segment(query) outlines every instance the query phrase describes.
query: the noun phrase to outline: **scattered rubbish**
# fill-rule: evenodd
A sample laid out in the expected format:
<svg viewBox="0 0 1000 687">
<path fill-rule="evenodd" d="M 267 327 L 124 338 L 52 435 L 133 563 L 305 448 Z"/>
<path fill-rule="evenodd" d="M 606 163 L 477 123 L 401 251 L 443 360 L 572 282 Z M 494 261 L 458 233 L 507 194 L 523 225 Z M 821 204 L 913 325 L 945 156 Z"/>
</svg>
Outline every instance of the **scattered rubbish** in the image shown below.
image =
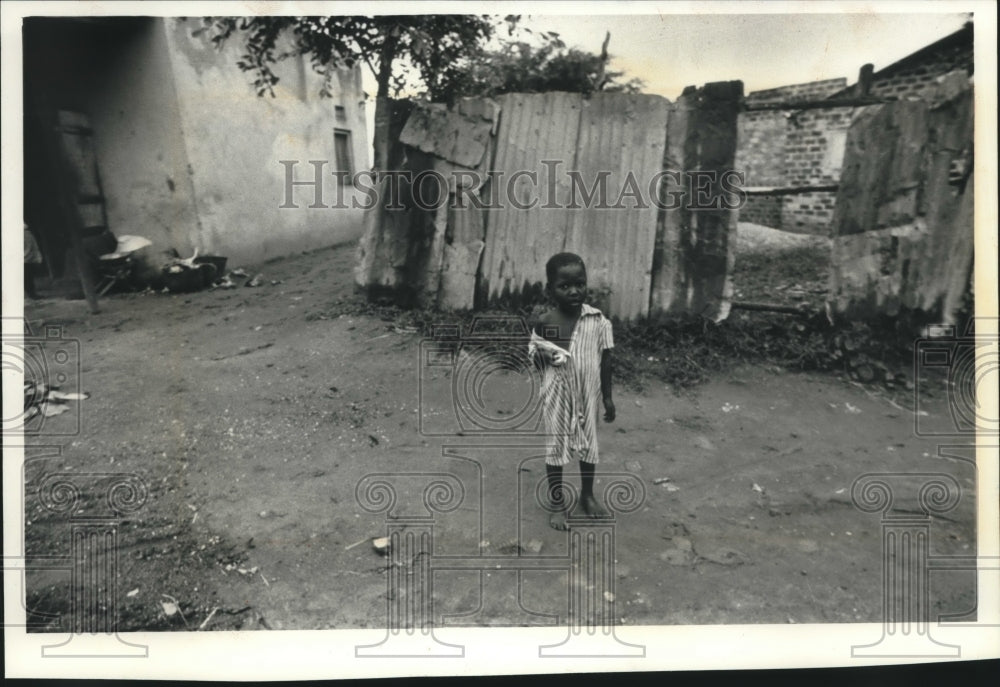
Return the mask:
<svg viewBox="0 0 1000 687">
<path fill-rule="evenodd" d="M 57 416 L 70 410 L 70 406 L 65 404 L 69 401 L 85 400 L 89 398 L 89 393 L 71 392 L 62 392 L 58 386 L 51 386 L 47 384 L 30 381 L 25 381 L 23 385 L 25 420 L 29 420 L 39 414 L 45 417 Z"/>
<path fill-rule="evenodd" d="M 379 445 L 379 440 L 376 436 L 372 434 L 368 434 L 368 436 L 369 442 L 372 447 Z"/>
<path fill-rule="evenodd" d="M 844 488 L 842 488 L 837 490 L 833 493 L 837 494 L 841 494 L 845 492 L 847 490 Z"/>
<path fill-rule="evenodd" d="M 390 548 L 390 541 L 389 537 L 380 537 L 372 540 L 372 545 L 376 552 L 380 553 L 382 555 L 388 555 Z"/>
<path fill-rule="evenodd" d="M 270 280 L 270 284 L 273 285 L 279 285 L 283 283 L 283 281 L 281 280 Z"/>
<path fill-rule="evenodd" d="M 698 435 L 693 439 L 693 443 L 700 448 L 710 451 L 714 451 L 717 449 L 712 442 L 706 437 L 702 435 Z"/>
<path fill-rule="evenodd" d="M 212 619 L 220 608 L 214 606 L 210 613 L 205 619 L 199 626 L 198 629 L 199 631 L 204 629 Z"/>
<path fill-rule="evenodd" d="M 702 559 L 721 565 L 730 566 L 742 565 L 749 562 L 748 556 L 734 549 L 726 547 L 721 547 L 716 550 L 701 554 Z"/>
<path fill-rule="evenodd" d="M 503 543 L 497 547 L 497 551 L 502 554 L 507 555 L 520 554 L 525 552 L 525 550 L 516 539 L 512 539 Z"/>
<path fill-rule="evenodd" d="M 665 491 L 670 492 L 674 492 L 679 491 L 680 488 L 673 484 L 665 484 L 664 487 Z"/>
<path fill-rule="evenodd" d="M 659 559 L 670 565 L 680 566 L 689 564 L 691 561 L 688 552 L 677 548 L 673 548 L 662 552 L 659 555 Z"/>
<path fill-rule="evenodd" d="M 232 277 L 248 277 L 250 276 L 246 271 L 241 268 L 237 268 L 230 271 L 229 276 Z"/>
<path fill-rule="evenodd" d="M 90 395 L 86 393 L 68 392 L 61 392 L 54 388 L 51 388 L 48 394 L 48 400 L 55 401 L 71 401 L 86 400 Z"/>
<path fill-rule="evenodd" d="M 612 592 L 608 591 L 604 591 L 603 596 L 606 601 L 612 604 L 615 600 L 615 596 Z"/>
<path fill-rule="evenodd" d="M 127 593 L 126 596 L 129 598 L 133 598 L 137 596 L 139 592 L 139 588 L 135 588 Z"/>
<path fill-rule="evenodd" d="M 258 571 L 258 566 L 255 566 L 249 569 L 243 568 L 237 568 L 237 572 L 242 575 L 252 575 Z"/>
<path fill-rule="evenodd" d="M 858 414 L 862 413 L 861 409 L 855 406 L 848 402 L 845 402 L 845 407 L 849 413 L 854 414 Z"/>
<path fill-rule="evenodd" d="M 727 402 L 721 407 L 722 412 L 728 413 L 740 409 L 740 405 L 731 404 Z"/>
<path fill-rule="evenodd" d="M 671 481 L 671 478 L 667 477 L 660 477 L 662 478 L 657 478 L 653 480 L 653 485 L 658 485 L 667 483 Z"/>
<path fill-rule="evenodd" d="M 162 601 L 160 603 L 163 611 L 166 617 L 171 617 L 174 615 L 180 615 L 186 627 L 188 625 L 187 621 L 183 613 L 180 609 L 180 605 L 176 598 L 166 594 L 161 594 L 162 597 L 168 600 L 166 602 Z"/>
<path fill-rule="evenodd" d="M 269 587 L 270 585 L 268 581 L 261 572 L 259 575 L 266 586 Z"/>
<path fill-rule="evenodd" d="M 168 618 L 174 615 L 179 611 L 178 607 L 175 603 L 171 602 L 165 602 L 161 601 L 161 606 L 164 613 Z"/>
<path fill-rule="evenodd" d="M 263 275 L 259 273 L 254 276 L 245 283 L 245 287 L 258 287 L 262 284 L 263 280 Z"/>
<path fill-rule="evenodd" d="M 752 489 L 757 492 L 760 493 L 764 493 L 765 489 L 756 483 L 752 483 Z"/>
<path fill-rule="evenodd" d="M 634 402 L 636 406 L 641 407 L 644 405 L 639 400 L 635 400 Z"/>
<path fill-rule="evenodd" d="M 366 537 L 345 547 L 344 551 L 348 551 L 370 540 Z"/>
<path fill-rule="evenodd" d="M 46 417 L 50 417 L 58 415 L 68 411 L 69 410 L 68 406 L 54 403 L 44 403 L 39 406 L 41 414 Z"/>
<path fill-rule="evenodd" d="M 540 553 L 543 547 L 543 543 L 541 540 L 533 539 L 527 543 L 525 548 L 530 552 L 535 554 Z"/>
<path fill-rule="evenodd" d="M 490 544 L 489 540 L 485 540 L 480 541 L 479 544 L 479 548 L 483 549 L 487 548 L 491 545 Z"/>
<path fill-rule="evenodd" d="M 182 259 L 173 251 L 173 257 L 169 257 L 161 266 L 161 275 L 167 291 L 177 293 L 183 293 L 196 291 L 212 286 L 218 276 L 224 269 L 226 258 L 218 256 L 199 256 L 197 247 L 191 258 Z"/>
</svg>

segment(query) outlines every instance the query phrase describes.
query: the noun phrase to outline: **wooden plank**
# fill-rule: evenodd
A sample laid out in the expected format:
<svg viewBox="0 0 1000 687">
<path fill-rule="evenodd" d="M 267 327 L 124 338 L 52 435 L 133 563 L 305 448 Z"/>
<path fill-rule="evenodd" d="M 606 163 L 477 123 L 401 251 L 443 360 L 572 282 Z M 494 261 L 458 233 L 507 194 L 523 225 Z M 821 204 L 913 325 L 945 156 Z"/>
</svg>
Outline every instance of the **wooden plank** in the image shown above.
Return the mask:
<svg viewBox="0 0 1000 687">
<path fill-rule="evenodd" d="M 656 248 L 659 254 L 654 261 L 652 294 L 650 313 L 695 312 L 716 321 L 728 316 L 732 286 L 730 274 L 735 260 L 734 248 L 737 214 L 735 209 L 722 208 L 710 209 L 696 208 L 696 203 L 686 182 L 669 191 L 680 195 L 679 207 L 666 210 L 661 217 Z M 677 103 L 677 111 L 670 117 L 667 168 L 680 171 L 699 170 L 715 173 L 715 181 L 708 189 L 711 198 L 723 195 L 720 183 L 724 174 L 733 169 L 736 151 L 737 122 L 742 96 L 742 81 L 710 83 L 701 89 L 687 88 Z"/>
<path fill-rule="evenodd" d="M 863 107 L 894 102 L 898 102 L 898 98 L 886 97 L 858 97 L 854 98 L 841 98 L 830 100 L 804 101 L 794 101 L 771 103 L 752 104 L 748 103 L 743 105 L 743 112 L 786 110 L 802 110 L 821 109 L 841 107 Z"/>
<path fill-rule="evenodd" d="M 784 187 L 744 187 L 740 190 L 748 196 L 766 196 L 795 195 L 812 193 L 817 192 L 836 192 L 839 188 L 839 184 L 830 184 L 828 185 L 800 186 Z"/>
<path fill-rule="evenodd" d="M 969 284 L 973 255 L 973 185 L 954 186 L 948 178 L 953 162 L 971 154 L 973 142 L 973 95 L 967 74 L 956 72 L 947 76 L 927 101 L 902 101 L 860 114 L 850 129 L 833 225 L 834 234 L 830 291 L 835 311 L 852 317 L 895 316 L 903 310 L 918 311 L 947 323 L 953 322 Z"/>
<path fill-rule="evenodd" d="M 96 175 L 96 166 L 91 139 L 58 132 L 58 126 L 51 126 L 52 135 L 47 138 L 48 155 L 56 177 L 56 201 L 66 224 L 66 228 L 70 241 L 71 251 L 90 312 L 99 313 L 98 295 L 92 268 L 83 246 L 82 239 L 83 228 L 79 210 L 78 193 L 101 194 Z M 56 121 L 61 122 L 67 119 L 84 120 L 86 115 L 60 110 L 56 115 Z"/>
</svg>

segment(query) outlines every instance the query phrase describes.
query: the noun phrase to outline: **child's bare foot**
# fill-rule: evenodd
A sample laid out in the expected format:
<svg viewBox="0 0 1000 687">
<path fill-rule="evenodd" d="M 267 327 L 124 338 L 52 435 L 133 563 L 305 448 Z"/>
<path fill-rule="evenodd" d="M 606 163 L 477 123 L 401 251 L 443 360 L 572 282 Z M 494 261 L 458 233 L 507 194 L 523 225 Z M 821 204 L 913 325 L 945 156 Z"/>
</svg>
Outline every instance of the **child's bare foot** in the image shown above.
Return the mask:
<svg viewBox="0 0 1000 687">
<path fill-rule="evenodd" d="M 580 506 L 585 514 L 591 518 L 597 519 L 610 517 L 609 513 L 603 508 L 593 494 L 584 494 L 580 500 Z"/>
<path fill-rule="evenodd" d="M 567 524 L 565 511 L 559 510 L 550 514 L 549 521 L 550 527 L 557 530 L 564 531 L 569 529 Z"/>
</svg>

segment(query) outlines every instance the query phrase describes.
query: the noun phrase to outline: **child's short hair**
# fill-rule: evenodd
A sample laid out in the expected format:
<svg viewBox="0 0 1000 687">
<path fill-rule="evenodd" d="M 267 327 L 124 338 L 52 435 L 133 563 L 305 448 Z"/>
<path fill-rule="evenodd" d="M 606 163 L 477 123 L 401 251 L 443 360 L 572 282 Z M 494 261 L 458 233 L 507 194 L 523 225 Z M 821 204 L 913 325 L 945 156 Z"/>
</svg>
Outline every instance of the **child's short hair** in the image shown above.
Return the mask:
<svg viewBox="0 0 1000 687">
<path fill-rule="evenodd" d="M 569 252 L 562 252 L 552 256 L 547 262 L 545 268 L 548 282 L 553 282 L 558 270 L 564 266 L 578 264 L 586 270 L 585 264 L 583 260 L 579 255 Z"/>
</svg>

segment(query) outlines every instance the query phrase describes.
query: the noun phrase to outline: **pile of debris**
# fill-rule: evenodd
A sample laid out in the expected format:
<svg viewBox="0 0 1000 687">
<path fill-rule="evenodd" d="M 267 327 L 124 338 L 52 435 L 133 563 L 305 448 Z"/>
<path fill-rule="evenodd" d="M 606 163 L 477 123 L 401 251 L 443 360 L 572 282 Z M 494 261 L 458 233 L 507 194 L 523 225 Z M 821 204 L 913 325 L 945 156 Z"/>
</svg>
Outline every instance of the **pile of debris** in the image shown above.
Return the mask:
<svg viewBox="0 0 1000 687">
<path fill-rule="evenodd" d="M 38 422 L 48 417 L 57 416 L 72 409 L 67 402 L 84 400 L 90 397 L 87 392 L 67 392 L 61 391 L 59 385 L 51 385 L 27 379 L 24 382 L 24 404 L 23 425 L 27 430 L 31 427 L 33 421 Z"/>
</svg>

